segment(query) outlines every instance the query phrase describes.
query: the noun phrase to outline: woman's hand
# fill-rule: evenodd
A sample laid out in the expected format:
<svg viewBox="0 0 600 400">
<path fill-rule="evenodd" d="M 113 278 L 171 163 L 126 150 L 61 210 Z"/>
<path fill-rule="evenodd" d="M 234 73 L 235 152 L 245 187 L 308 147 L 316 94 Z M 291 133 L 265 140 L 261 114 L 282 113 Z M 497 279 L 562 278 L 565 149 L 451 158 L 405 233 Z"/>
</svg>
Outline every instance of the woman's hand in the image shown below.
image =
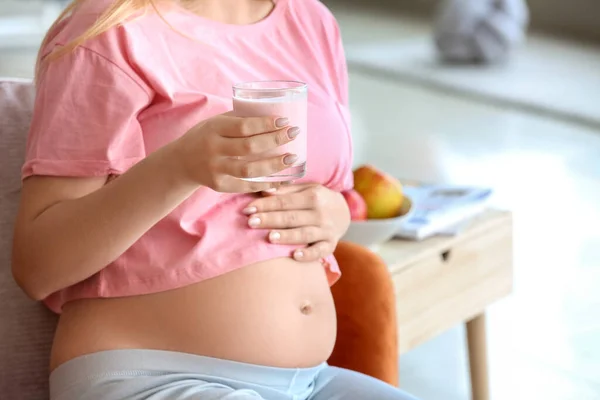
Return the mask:
<svg viewBox="0 0 600 400">
<path fill-rule="evenodd" d="M 264 197 L 251 202 L 244 210 L 245 214 L 249 215 L 248 225 L 252 228 L 271 229 L 268 237 L 270 242 L 282 244 L 301 245 L 303 246 L 294 252 L 293 257 L 299 261 L 314 261 L 332 254 L 336 247 L 339 240 L 346 231 L 350 222 L 350 214 L 347 204 L 342 195 L 323 186 L 315 184 L 299 184 L 282 187 Z"/>
<path fill-rule="evenodd" d="M 299 134 L 299 128 L 289 126 L 288 118 L 276 117 L 261 117 L 239 118 L 226 113 L 206 120 L 192 128 L 177 143 L 184 173 L 189 180 L 219 192 L 239 193 L 256 192 L 278 187 L 281 183 L 248 182 L 239 178 L 253 178 L 271 175 L 288 168 L 297 160 L 297 155 L 287 153 L 275 156 L 261 156 L 264 152 L 269 152 L 293 140 Z"/>
</svg>

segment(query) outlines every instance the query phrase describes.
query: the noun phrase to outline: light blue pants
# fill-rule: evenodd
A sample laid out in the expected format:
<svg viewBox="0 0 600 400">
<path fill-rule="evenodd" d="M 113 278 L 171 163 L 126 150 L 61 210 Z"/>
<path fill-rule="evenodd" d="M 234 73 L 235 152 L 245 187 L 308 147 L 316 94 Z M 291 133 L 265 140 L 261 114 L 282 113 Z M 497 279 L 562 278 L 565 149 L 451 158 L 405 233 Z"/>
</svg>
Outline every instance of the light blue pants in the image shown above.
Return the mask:
<svg viewBox="0 0 600 400">
<path fill-rule="evenodd" d="M 254 365 L 182 353 L 152 350 L 110 350 L 76 358 L 58 367 L 50 376 L 51 400 L 364 400 L 416 400 L 415 398 L 383 382 L 359 373 L 333 367 L 324 364 L 313 368 L 291 369 Z"/>
</svg>

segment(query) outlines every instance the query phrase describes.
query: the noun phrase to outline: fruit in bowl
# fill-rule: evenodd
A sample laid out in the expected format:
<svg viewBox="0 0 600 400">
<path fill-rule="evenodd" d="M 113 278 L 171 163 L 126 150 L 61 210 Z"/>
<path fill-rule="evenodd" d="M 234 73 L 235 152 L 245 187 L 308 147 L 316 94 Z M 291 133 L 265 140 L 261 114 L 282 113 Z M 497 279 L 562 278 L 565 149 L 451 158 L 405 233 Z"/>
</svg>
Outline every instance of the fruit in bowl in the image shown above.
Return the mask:
<svg viewBox="0 0 600 400">
<path fill-rule="evenodd" d="M 354 171 L 354 178 L 355 182 L 354 189 L 343 193 L 350 209 L 352 221 L 348 230 L 342 240 L 353 242 L 369 248 L 374 249 L 382 243 L 392 238 L 397 231 L 401 223 L 408 215 L 412 207 L 410 199 L 403 195 L 401 183 L 395 178 L 371 165 L 364 165 Z"/>
<path fill-rule="evenodd" d="M 403 195 L 401 183 L 395 178 L 371 165 L 363 165 L 354 171 L 354 190 L 358 192 L 363 198 L 367 205 L 367 219 L 377 219 L 392 218 L 398 216 L 401 211 L 403 203 Z"/>
<path fill-rule="evenodd" d="M 367 205 L 365 201 L 361 195 L 353 189 L 351 189 L 346 191 L 342 192 L 350 211 L 351 220 L 354 221 L 363 220 L 367 219 Z"/>
</svg>

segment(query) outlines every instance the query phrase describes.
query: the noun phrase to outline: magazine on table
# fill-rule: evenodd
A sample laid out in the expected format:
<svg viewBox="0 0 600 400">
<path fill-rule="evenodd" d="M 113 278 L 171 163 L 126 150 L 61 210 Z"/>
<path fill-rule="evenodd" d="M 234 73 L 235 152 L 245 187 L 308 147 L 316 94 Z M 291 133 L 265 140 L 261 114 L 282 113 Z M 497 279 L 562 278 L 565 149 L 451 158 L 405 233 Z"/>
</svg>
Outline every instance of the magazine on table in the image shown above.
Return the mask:
<svg viewBox="0 0 600 400">
<path fill-rule="evenodd" d="M 467 226 L 470 220 L 484 211 L 487 207 L 493 192 L 491 188 L 484 187 L 438 184 L 416 184 L 412 183 L 404 183 L 404 194 L 411 199 L 413 208 L 410 212 L 408 218 L 402 222 L 398 231 L 396 237 L 405 239 L 420 240 L 437 235 L 455 235 Z"/>
</svg>

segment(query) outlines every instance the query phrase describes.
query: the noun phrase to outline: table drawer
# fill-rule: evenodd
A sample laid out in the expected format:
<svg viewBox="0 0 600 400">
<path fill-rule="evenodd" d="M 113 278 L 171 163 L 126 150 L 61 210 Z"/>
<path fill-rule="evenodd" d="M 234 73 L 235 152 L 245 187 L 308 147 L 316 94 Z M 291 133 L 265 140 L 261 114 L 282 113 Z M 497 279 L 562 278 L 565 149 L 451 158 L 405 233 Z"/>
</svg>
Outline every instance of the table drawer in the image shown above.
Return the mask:
<svg viewBox="0 0 600 400">
<path fill-rule="evenodd" d="M 512 224 L 509 218 L 494 225 L 492 229 L 476 230 L 454 240 L 449 240 L 447 246 L 442 246 L 434 252 L 423 252 L 423 258 L 413 257 L 408 264 L 392 272 L 396 293 L 400 354 L 436 336 L 456 324 L 470 319 L 482 312 L 488 305 L 510 293 L 512 289 Z"/>
</svg>

